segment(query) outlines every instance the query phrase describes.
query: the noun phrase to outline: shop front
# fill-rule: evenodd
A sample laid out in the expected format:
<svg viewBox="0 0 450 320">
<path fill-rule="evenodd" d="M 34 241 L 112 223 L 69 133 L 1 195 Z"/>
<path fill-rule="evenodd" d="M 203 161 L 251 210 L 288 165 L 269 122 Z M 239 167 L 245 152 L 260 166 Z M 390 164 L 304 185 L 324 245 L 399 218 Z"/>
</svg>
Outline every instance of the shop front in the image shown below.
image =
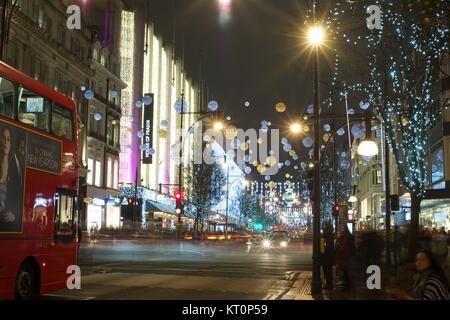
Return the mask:
<svg viewBox="0 0 450 320">
<path fill-rule="evenodd" d="M 430 229 L 435 228 L 439 229 L 443 227 L 448 231 L 450 228 L 450 199 L 435 199 L 433 200 L 423 200 L 421 204 L 420 225 L 422 227 L 427 227 Z"/>
</svg>

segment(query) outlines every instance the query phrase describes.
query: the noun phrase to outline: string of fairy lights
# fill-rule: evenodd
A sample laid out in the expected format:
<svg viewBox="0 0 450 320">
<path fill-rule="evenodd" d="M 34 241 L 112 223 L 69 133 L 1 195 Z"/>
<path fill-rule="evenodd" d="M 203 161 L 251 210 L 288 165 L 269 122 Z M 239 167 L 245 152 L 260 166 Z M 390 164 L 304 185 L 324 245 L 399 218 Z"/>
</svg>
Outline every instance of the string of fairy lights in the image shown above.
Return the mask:
<svg viewBox="0 0 450 320">
<path fill-rule="evenodd" d="M 360 49 L 367 60 L 369 73 L 367 79 L 357 79 L 351 83 L 353 79 L 345 79 L 343 70 L 348 71 L 348 65 L 344 66 L 345 60 L 336 47 L 333 51 L 335 56 L 333 76 L 331 82 L 333 90 L 329 91 L 330 96 L 337 91 L 341 100 L 349 92 L 366 100 L 382 118 L 390 146 L 394 153 L 401 181 L 408 191 L 415 194 L 420 198 L 424 196 L 427 176 L 425 160 L 430 128 L 436 124 L 440 117 L 439 98 L 439 65 L 441 57 L 448 51 L 448 38 L 449 30 L 446 24 L 446 16 L 449 5 L 447 0 L 423 1 L 406 1 L 372 0 L 370 1 L 338 1 L 331 10 L 327 25 L 333 35 L 333 40 L 352 47 L 347 52 L 356 52 Z M 348 18 L 359 14 L 362 20 L 367 17 L 366 8 L 374 4 L 380 6 L 382 13 L 382 29 L 369 30 L 364 24 L 356 26 L 357 32 L 346 24 Z M 328 98 L 327 103 L 332 107 L 332 99 Z M 349 56 L 344 57 L 351 61 Z"/>
</svg>

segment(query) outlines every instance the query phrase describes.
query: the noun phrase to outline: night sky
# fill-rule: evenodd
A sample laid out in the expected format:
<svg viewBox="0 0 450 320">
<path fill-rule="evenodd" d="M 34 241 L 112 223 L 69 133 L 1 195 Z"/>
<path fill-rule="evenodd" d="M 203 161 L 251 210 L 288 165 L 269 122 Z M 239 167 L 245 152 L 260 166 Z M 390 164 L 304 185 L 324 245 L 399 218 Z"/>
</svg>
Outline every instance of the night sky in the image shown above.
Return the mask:
<svg viewBox="0 0 450 320">
<path fill-rule="evenodd" d="M 307 13 L 307 0 L 233 0 L 228 22 L 222 21 L 217 0 L 155 0 L 150 3 L 150 15 L 155 24 L 157 33 L 162 34 L 167 44 L 171 44 L 173 39 L 174 13 L 176 11 L 176 46 L 177 56 L 181 57 L 184 51 L 185 66 L 189 74 L 197 81 L 203 68 L 202 76 L 212 98 L 218 101 L 225 116 L 231 116 L 233 125 L 244 130 L 251 128 L 260 129 L 262 120 L 272 121 L 272 128 L 281 129 L 281 136 L 286 136 L 303 161 L 309 158 L 306 149 L 300 146 L 302 138 L 289 135 L 289 124 L 305 112 L 308 105 L 312 103 L 313 89 L 313 65 L 310 48 L 305 44 L 304 25 Z M 331 72 L 332 66 L 325 52 L 321 67 L 321 78 L 326 79 L 326 74 Z M 286 103 L 287 111 L 280 114 L 275 111 L 275 105 L 279 102 Z M 328 91 L 324 80 L 321 85 L 323 93 Z M 291 157 L 281 151 L 283 161 Z M 287 171 L 283 169 L 282 174 L 293 171 L 293 165 Z M 250 102 L 249 109 L 244 106 L 246 101 Z M 299 166 L 300 161 L 294 163 Z"/>
</svg>

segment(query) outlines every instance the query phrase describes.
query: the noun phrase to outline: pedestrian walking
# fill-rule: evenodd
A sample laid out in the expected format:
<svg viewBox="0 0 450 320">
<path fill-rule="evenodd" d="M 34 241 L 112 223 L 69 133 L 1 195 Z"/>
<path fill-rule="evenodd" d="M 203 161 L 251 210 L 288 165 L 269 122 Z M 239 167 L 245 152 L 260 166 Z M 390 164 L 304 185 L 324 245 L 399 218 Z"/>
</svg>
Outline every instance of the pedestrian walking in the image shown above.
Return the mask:
<svg viewBox="0 0 450 320">
<path fill-rule="evenodd" d="M 346 227 L 345 229 L 338 232 L 335 248 L 337 270 L 340 275 L 341 281 L 345 291 L 350 289 L 350 282 L 349 271 L 350 261 L 354 254 L 355 250 L 353 238 Z"/>
<path fill-rule="evenodd" d="M 321 252 L 320 259 L 322 268 L 325 276 L 326 282 L 324 289 L 331 290 L 333 289 L 333 267 L 335 263 L 335 255 L 334 240 L 333 233 L 331 225 L 327 224 L 324 228 L 323 234 L 321 238 Z"/>
</svg>

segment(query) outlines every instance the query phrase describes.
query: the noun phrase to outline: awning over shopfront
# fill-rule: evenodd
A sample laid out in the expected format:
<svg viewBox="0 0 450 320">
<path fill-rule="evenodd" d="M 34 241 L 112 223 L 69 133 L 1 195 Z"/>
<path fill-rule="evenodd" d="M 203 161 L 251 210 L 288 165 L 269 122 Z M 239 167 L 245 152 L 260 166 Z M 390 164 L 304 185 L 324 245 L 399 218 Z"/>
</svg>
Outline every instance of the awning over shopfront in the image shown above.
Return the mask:
<svg viewBox="0 0 450 320">
<path fill-rule="evenodd" d="M 175 209 L 167 205 L 149 200 L 147 200 L 146 203 L 145 207 L 147 212 L 161 212 L 169 214 L 176 214 Z"/>
</svg>

